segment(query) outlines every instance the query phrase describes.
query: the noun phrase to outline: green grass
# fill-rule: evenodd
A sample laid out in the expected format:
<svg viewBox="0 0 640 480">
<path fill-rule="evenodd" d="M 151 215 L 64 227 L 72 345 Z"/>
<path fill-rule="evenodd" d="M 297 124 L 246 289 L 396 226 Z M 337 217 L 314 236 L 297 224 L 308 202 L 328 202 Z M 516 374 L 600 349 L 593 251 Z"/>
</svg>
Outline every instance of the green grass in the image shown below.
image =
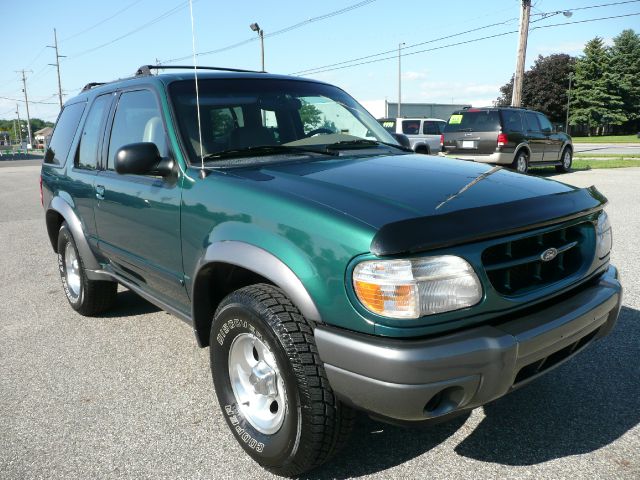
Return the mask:
<svg viewBox="0 0 640 480">
<path fill-rule="evenodd" d="M 601 160 L 579 159 L 574 159 L 572 165 L 572 171 L 581 171 L 595 169 L 625 168 L 630 167 L 640 167 L 640 158 L 626 159 L 628 158 L 610 158 Z M 536 169 L 547 170 L 555 167 L 532 167 L 532 169 Z"/>
<path fill-rule="evenodd" d="M 574 160 L 575 158 L 604 159 L 640 159 L 640 154 L 630 153 L 632 154 L 619 154 L 621 153 L 613 154 L 604 154 L 584 152 L 579 152 L 574 155 Z"/>
<path fill-rule="evenodd" d="M 572 137 L 574 143 L 640 143 L 640 139 L 634 134 L 629 135 L 607 136 L 576 137 Z"/>
</svg>

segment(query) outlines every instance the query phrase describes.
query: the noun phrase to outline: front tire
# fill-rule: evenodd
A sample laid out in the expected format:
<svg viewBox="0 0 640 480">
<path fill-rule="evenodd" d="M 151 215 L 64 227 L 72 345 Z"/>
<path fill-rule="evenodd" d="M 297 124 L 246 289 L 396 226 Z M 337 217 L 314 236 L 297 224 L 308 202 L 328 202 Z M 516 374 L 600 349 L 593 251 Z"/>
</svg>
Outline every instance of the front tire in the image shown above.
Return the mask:
<svg viewBox="0 0 640 480">
<path fill-rule="evenodd" d="M 117 291 L 117 283 L 108 281 L 97 281 L 88 279 L 85 270 L 82 259 L 79 254 L 74 238 L 65 221 L 59 230 L 57 247 L 58 255 L 58 264 L 64 291 L 68 301 L 74 310 L 85 316 L 93 316 L 108 310 L 115 302 Z"/>
<path fill-rule="evenodd" d="M 318 355 L 311 326 L 281 290 L 265 283 L 243 288 L 227 296 L 217 309 L 212 325 L 210 341 L 211 367 L 215 390 L 226 421 L 236 439 L 247 453 L 264 468 L 278 475 L 295 476 L 319 466 L 341 447 L 353 425 L 354 412 L 337 400 L 328 383 L 323 365 Z"/>
<path fill-rule="evenodd" d="M 572 151 L 570 147 L 566 147 L 563 152 L 561 158 L 561 165 L 558 165 L 555 167 L 557 172 L 562 173 L 567 173 L 571 170 L 572 162 Z"/>
</svg>

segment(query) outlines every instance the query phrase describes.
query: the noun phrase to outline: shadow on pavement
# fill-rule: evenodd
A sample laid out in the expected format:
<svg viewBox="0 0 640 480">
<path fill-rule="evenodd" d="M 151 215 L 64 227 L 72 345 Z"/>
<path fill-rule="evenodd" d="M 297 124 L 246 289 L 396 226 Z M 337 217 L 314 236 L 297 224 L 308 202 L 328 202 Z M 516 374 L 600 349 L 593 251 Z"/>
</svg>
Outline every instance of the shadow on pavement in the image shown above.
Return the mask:
<svg viewBox="0 0 640 480">
<path fill-rule="evenodd" d="M 530 385 L 484 407 L 485 417 L 475 430 L 456 447 L 455 451 L 460 455 L 482 461 L 517 466 L 536 464 L 558 458 L 591 452 L 612 443 L 640 422 L 640 409 L 637 402 L 640 397 L 640 311 L 623 306 L 617 326 L 610 336 L 595 343 L 566 364 Z"/>
<path fill-rule="evenodd" d="M 481 461 L 516 466 L 532 465 L 563 457 L 591 452 L 612 443 L 640 422 L 640 409 L 637 402 L 640 397 L 640 312 L 623 306 L 617 326 L 609 336 L 593 344 L 564 365 L 526 387 L 483 407 L 486 416 L 480 423 L 455 449 L 456 454 Z M 423 454 L 436 447 L 456 432 L 468 419 L 468 415 L 432 427 L 402 428 L 379 423 L 363 416 L 345 449 L 326 465 L 310 473 L 309 478 L 344 478 L 376 473 L 403 463 Z"/>
<path fill-rule="evenodd" d="M 160 309 L 137 294 L 130 290 L 118 291 L 116 303 L 113 308 L 101 315 L 104 318 L 128 317 L 147 314 L 160 311 Z"/>
</svg>

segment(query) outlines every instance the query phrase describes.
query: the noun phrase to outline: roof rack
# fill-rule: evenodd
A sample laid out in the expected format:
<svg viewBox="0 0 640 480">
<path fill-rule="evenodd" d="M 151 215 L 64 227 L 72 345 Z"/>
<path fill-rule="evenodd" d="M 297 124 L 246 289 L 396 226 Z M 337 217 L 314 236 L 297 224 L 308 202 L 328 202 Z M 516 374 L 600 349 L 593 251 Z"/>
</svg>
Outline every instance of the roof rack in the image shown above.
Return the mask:
<svg viewBox="0 0 640 480">
<path fill-rule="evenodd" d="M 91 82 L 87 84 L 82 88 L 81 92 L 84 92 L 89 90 L 94 87 L 106 84 L 106 82 Z"/>
<path fill-rule="evenodd" d="M 151 75 L 151 70 L 170 69 L 187 69 L 194 70 L 194 65 L 187 66 L 181 65 L 143 65 L 136 71 L 135 76 L 144 76 Z M 261 71 L 221 67 L 198 66 L 197 70 L 207 70 L 224 71 L 235 72 L 258 73 L 267 73 L 263 71 Z"/>
</svg>

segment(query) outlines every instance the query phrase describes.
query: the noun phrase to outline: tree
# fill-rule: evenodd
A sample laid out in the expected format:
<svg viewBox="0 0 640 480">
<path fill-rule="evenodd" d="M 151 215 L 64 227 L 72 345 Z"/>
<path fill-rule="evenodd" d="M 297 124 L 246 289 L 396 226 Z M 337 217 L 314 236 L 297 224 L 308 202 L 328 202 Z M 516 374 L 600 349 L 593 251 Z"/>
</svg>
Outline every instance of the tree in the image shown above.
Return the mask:
<svg viewBox="0 0 640 480">
<path fill-rule="evenodd" d="M 303 104 L 299 111 L 300 117 L 304 128 L 305 134 L 312 130 L 318 127 L 322 122 L 322 113 L 318 108 L 311 104 L 307 102 L 303 101 Z"/>
<path fill-rule="evenodd" d="M 618 95 L 614 76 L 610 68 L 611 58 L 609 51 L 605 46 L 602 38 L 596 37 L 585 45 L 584 54 L 576 61 L 575 84 L 570 117 L 570 125 L 584 125 L 590 128 L 590 133 L 600 133 L 607 125 L 619 125 L 627 121 L 627 117 L 623 109 L 624 104 L 622 98 Z"/>
<path fill-rule="evenodd" d="M 623 102 L 622 109 L 629 122 L 625 129 L 627 131 L 638 131 L 640 126 L 640 35 L 629 29 L 621 32 L 618 36 L 614 38 L 614 43 L 610 50 L 610 67 L 616 92 Z"/>
<path fill-rule="evenodd" d="M 553 123 L 563 123 L 566 117 L 568 82 L 569 74 L 574 71 L 576 59 L 566 54 L 553 54 L 545 57 L 541 55 L 536 59 L 531 69 L 525 72 L 523 80 L 522 106 L 528 108 L 545 113 Z M 513 78 L 499 89 L 502 94 L 497 103 L 502 106 L 510 105 L 513 88 Z"/>
</svg>

